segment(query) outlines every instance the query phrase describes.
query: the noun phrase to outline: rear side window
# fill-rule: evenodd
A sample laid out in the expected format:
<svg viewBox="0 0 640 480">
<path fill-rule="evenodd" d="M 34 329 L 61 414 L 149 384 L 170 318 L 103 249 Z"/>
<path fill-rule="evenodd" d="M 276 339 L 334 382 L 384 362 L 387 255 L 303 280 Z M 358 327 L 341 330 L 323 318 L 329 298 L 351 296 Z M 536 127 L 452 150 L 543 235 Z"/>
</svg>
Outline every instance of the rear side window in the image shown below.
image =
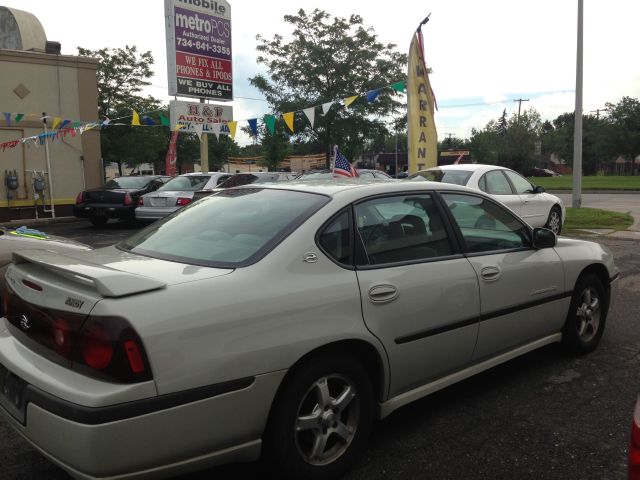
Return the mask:
<svg viewBox="0 0 640 480">
<path fill-rule="evenodd" d="M 321 231 L 318 238 L 319 243 L 324 252 L 332 258 L 338 263 L 345 265 L 352 265 L 351 226 L 350 216 L 348 211 L 344 211 L 335 218 L 327 225 Z"/>
<path fill-rule="evenodd" d="M 403 262 L 419 262 L 437 257 L 451 255 L 453 251 L 442 219 L 433 199 L 429 194 L 406 195 L 373 199 L 356 205 L 355 212 L 358 233 L 364 247 L 369 265 L 376 265 Z"/>
<path fill-rule="evenodd" d="M 484 180 L 479 183 L 481 190 L 493 195 L 512 195 L 513 193 L 510 185 L 504 174 L 499 170 L 494 170 L 486 173 L 483 177 Z"/>
<path fill-rule="evenodd" d="M 444 170 L 437 168 L 433 168 L 435 169 L 418 172 L 410 177 L 408 178 L 411 180 L 424 180 L 445 183 L 454 184 L 464 186 L 466 185 L 473 172 L 465 170 Z"/>
<path fill-rule="evenodd" d="M 514 172 L 509 171 L 505 171 L 505 173 L 513 185 L 515 189 L 518 194 L 532 193 L 534 189 L 530 182 L 529 182 L 524 178 L 518 174 Z"/>
<path fill-rule="evenodd" d="M 240 188 L 220 192 L 182 209 L 165 220 L 155 223 L 119 244 L 120 248 L 147 256 L 196 265 L 233 268 L 250 264 L 260 259 L 311 215 L 328 202 L 329 198 L 318 194 L 274 189 Z"/>
</svg>

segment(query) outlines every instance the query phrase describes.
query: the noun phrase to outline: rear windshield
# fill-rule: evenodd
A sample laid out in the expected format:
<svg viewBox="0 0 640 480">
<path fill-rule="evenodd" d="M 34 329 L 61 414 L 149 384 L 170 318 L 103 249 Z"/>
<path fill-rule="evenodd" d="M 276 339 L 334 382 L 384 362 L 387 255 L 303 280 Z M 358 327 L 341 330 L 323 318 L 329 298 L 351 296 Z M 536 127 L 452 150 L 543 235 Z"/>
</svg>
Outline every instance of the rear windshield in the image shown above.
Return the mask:
<svg viewBox="0 0 640 480">
<path fill-rule="evenodd" d="M 258 176 L 251 174 L 238 174 L 229 178 L 223 182 L 218 185 L 219 188 L 229 188 L 241 186 L 250 184 L 255 182 L 258 180 Z"/>
<path fill-rule="evenodd" d="M 211 177 L 209 176 L 180 176 L 174 178 L 158 189 L 158 191 L 195 191 L 203 189 L 205 185 Z"/>
<path fill-rule="evenodd" d="M 248 265 L 257 261 L 294 230 L 307 218 L 329 201 L 328 197 L 322 195 L 295 191 L 253 188 L 249 187 L 222 191 L 180 210 L 163 221 L 155 223 L 120 243 L 117 247 L 143 255 L 188 264 L 229 268 Z"/>
<path fill-rule="evenodd" d="M 410 175 L 409 180 L 424 180 L 465 186 L 473 172 L 464 170 L 449 170 L 433 169 L 415 173 L 416 174 Z"/>
<path fill-rule="evenodd" d="M 152 179 L 148 177 L 138 177 L 134 176 L 132 177 L 120 177 L 111 179 L 106 182 L 105 187 L 119 189 L 117 188 L 126 189 L 140 189 L 145 187 Z"/>
</svg>

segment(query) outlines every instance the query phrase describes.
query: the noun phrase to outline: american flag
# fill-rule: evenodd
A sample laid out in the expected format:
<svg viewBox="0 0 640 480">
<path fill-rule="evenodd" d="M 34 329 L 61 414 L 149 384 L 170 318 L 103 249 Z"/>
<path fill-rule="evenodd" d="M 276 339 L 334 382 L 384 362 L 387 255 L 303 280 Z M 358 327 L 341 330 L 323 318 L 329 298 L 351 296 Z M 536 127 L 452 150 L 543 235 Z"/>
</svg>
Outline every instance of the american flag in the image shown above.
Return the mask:
<svg viewBox="0 0 640 480">
<path fill-rule="evenodd" d="M 347 159 L 339 150 L 337 146 L 335 148 L 335 164 L 333 174 L 346 177 L 359 177 L 358 172 L 352 167 L 350 163 Z"/>
</svg>

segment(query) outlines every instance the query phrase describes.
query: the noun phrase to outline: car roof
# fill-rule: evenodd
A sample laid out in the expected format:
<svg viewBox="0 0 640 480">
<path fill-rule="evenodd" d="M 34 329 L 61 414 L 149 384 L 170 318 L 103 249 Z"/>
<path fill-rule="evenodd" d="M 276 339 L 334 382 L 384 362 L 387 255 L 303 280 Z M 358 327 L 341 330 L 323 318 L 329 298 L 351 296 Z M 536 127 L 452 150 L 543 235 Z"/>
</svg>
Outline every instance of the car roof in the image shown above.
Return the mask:
<svg viewBox="0 0 640 480">
<path fill-rule="evenodd" d="M 482 192 L 462 186 L 429 181 L 419 182 L 390 182 L 378 179 L 362 179 L 358 178 L 348 179 L 337 178 L 313 181 L 295 181 L 277 183 L 251 184 L 234 188 L 263 188 L 296 191 L 320 194 L 332 197 L 347 195 L 353 195 L 354 198 L 363 196 L 422 191 L 452 191 L 471 192 L 475 194 Z"/>
<path fill-rule="evenodd" d="M 482 164 L 459 164 L 455 165 L 454 164 L 450 165 L 443 165 L 426 169 L 420 171 L 427 171 L 436 169 L 445 170 L 455 170 L 472 171 L 476 171 L 488 169 L 497 169 L 510 170 L 510 169 L 498 165 Z"/>
</svg>

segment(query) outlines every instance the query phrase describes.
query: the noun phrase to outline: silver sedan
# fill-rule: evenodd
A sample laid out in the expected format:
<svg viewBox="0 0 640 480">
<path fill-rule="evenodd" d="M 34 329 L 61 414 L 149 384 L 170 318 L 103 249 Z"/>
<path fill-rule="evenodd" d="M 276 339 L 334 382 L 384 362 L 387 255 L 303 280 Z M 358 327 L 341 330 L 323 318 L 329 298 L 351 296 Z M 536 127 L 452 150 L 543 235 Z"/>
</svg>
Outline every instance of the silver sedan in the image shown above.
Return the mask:
<svg viewBox="0 0 640 480">
<path fill-rule="evenodd" d="M 410 176 L 408 180 L 424 180 L 458 184 L 484 192 L 506 205 L 531 225 L 535 227 L 545 227 L 559 235 L 566 218 L 566 213 L 564 203 L 559 197 L 545 192 L 543 187 L 536 186 L 516 172 L 504 167 L 493 165 L 471 164 L 461 164 L 436 167 L 420 171 Z"/>
<path fill-rule="evenodd" d="M 135 213 L 136 220 L 145 221 L 153 221 L 164 217 L 191 203 L 193 200 L 194 192 L 199 190 L 216 188 L 215 187 L 233 175 L 229 173 L 213 172 L 209 173 L 191 173 L 178 176 L 172 179 L 155 191 L 144 195 L 139 198 Z"/>
<path fill-rule="evenodd" d="M 544 228 L 534 228 L 487 194 L 445 183 L 336 181 L 325 184 L 287 183 L 230 188 L 198 201 L 113 247 L 62 255 L 41 251 L 17 252 L 7 274 L 6 317 L 0 320 L 0 414 L 37 449 L 77 479 L 163 478 L 227 462 L 256 460 L 263 453 L 280 469 L 278 478 L 327 480 L 341 476 L 364 451 L 373 421 L 435 391 L 545 345 L 559 342 L 570 352 L 584 354 L 596 348 L 602 336 L 619 274 L 609 250 L 597 243 L 563 238 Z"/>
</svg>

